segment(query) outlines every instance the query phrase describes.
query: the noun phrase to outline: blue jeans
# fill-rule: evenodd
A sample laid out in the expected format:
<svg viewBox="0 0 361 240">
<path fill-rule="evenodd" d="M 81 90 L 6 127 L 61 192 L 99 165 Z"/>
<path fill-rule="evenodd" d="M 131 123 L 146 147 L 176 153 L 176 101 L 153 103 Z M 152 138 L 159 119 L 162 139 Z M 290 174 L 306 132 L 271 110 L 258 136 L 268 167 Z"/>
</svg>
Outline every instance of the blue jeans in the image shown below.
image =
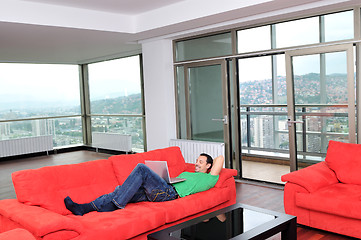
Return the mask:
<svg viewBox="0 0 361 240">
<path fill-rule="evenodd" d="M 174 188 L 150 169 L 144 164 L 139 163 L 133 170 L 127 178 L 122 185 L 117 186 L 113 192 L 108 194 L 103 195 L 91 202 L 93 206 L 98 212 L 102 212 L 111 211 L 116 209 L 114 205 L 118 208 L 124 208 L 127 203 L 134 202 L 140 202 L 144 201 L 159 202 L 172 200 L 176 199 L 178 195 Z"/>
</svg>

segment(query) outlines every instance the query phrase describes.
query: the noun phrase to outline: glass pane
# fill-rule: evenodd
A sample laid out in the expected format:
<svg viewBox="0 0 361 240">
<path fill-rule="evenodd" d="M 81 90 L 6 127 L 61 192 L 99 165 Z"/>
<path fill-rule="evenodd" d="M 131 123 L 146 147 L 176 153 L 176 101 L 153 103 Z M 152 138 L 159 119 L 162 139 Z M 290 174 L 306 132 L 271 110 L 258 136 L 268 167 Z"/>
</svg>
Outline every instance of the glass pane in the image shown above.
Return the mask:
<svg viewBox="0 0 361 240">
<path fill-rule="evenodd" d="M 287 123 L 287 117 L 279 115 L 280 116 L 274 115 L 250 115 L 250 126 L 251 134 L 250 132 L 251 147 L 273 149 L 279 149 L 288 150 L 289 146 L 288 132 Z"/>
<path fill-rule="evenodd" d="M 274 130 L 273 117 L 271 116 L 266 116 L 263 115 L 259 116 L 251 116 L 251 139 L 254 140 L 250 143 L 252 147 L 265 148 L 275 148 L 273 140 L 274 136 Z"/>
<path fill-rule="evenodd" d="M 306 56 L 300 56 L 292 58 L 293 64 L 294 84 L 295 100 L 295 104 L 314 104 L 321 103 L 320 92 L 320 55 L 308 55 Z"/>
<path fill-rule="evenodd" d="M 89 64 L 88 68 L 89 74 L 89 86 L 91 106 L 91 113 L 96 114 L 142 114 L 141 86 L 140 65 L 139 55 L 135 56 L 97 63 Z"/>
<path fill-rule="evenodd" d="M 325 15 L 324 17 L 325 27 L 325 40 L 326 42 L 339 40 L 349 39 L 353 39 L 354 37 L 354 26 L 353 11 L 345 11 L 347 12 L 343 12 Z"/>
<path fill-rule="evenodd" d="M 335 104 L 348 104 L 347 73 L 347 61 L 346 52 L 335 52 L 333 53 L 317 54 L 293 57 L 292 60 L 294 87 L 294 95 L 296 107 L 295 109 L 298 121 L 302 121 L 304 124 L 296 124 L 298 160 L 299 167 L 304 167 L 324 159 L 329 140 L 348 142 L 349 135 L 348 110 L 348 106 L 338 106 Z M 296 106 L 301 103 L 304 106 Z M 319 106 L 320 104 L 325 106 Z"/>
<path fill-rule="evenodd" d="M 72 65 L 28 64 L 0 63 L 0 119 L 10 120 L 13 119 L 21 119 L 35 117 L 57 116 L 68 115 L 76 115 L 80 114 L 80 101 L 79 78 L 78 65 Z"/>
<path fill-rule="evenodd" d="M 250 52 L 255 51 L 271 49 L 271 40 L 270 25 L 259 27 L 254 28 L 237 31 L 237 45 L 238 53 Z"/>
<path fill-rule="evenodd" d="M 222 83 L 221 65 L 211 65 L 213 66 L 208 66 L 192 68 L 189 69 L 189 85 L 190 96 L 192 139 L 195 140 L 201 140 L 222 142 L 224 141 L 223 132 L 223 121 L 215 121 L 211 119 L 223 119 Z"/>
<path fill-rule="evenodd" d="M 295 104 L 347 104 L 347 79 L 346 52 L 338 52 L 332 53 L 310 55 L 293 57 L 294 88 L 295 96 Z"/>
<path fill-rule="evenodd" d="M 303 116 L 298 116 L 298 120 L 304 121 L 305 125 L 305 139 L 300 138 L 297 146 L 299 151 L 315 153 L 326 153 L 327 149 L 328 141 L 331 140 L 346 142 L 348 142 L 348 136 L 349 132 L 348 123 L 348 118 L 347 107 L 337 107 L 331 106 L 329 107 L 311 107 L 297 108 L 297 112 L 304 112 Z M 302 129 L 303 125 L 297 125 L 297 131 L 300 136 L 303 134 Z M 306 140 L 305 144 L 301 143 Z"/>
<path fill-rule="evenodd" d="M 276 34 L 276 48 L 280 48 L 301 45 L 319 43 L 319 17 L 311 17 L 313 18 L 308 18 L 275 24 Z"/>
<path fill-rule="evenodd" d="M 276 77 L 274 85 L 274 92 L 275 90 L 274 97 L 275 95 L 274 102 L 276 104 L 286 104 L 287 102 L 287 97 L 286 78 L 285 59 L 285 55 L 284 54 L 280 55 L 273 56 L 274 60 L 273 64 L 277 66 L 275 68 L 277 72 L 275 74 Z"/>
<path fill-rule="evenodd" d="M 0 123 L 0 128 L 1 132 L 0 136 L 0 140 L 14 139 L 26 137 L 31 137 L 49 135 L 53 135 L 53 143 L 54 147 L 58 147 L 71 145 L 78 144 L 83 144 L 82 128 L 81 117 L 73 117 L 71 118 L 62 118 L 48 119 L 32 120 Z"/>
<path fill-rule="evenodd" d="M 178 100 L 178 111 L 179 125 L 178 123 L 179 128 L 180 138 L 183 139 L 187 139 L 187 135 L 186 116 L 186 112 L 185 93 L 184 72 L 184 67 L 177 67 L 177 80 Z"/>
<path fill-rule="evenodd" d="M 70 145 L 79 144 L 83 144 L 82 123 L 81 117 L 74 117 L 70 118 L 48 119 L 47 121 L 55 125 L 54 142 L 54 147 L 66 146 Z"/>
<path fill-rule="evenodd" d="M 276 122 L 275 127 L 276 125 L 275 138 L 275 146 L 277 149 L 288 150 L 289 150 L 289 138 L 287 122 L 287 116 L 275 116 L 275 120 Z"/>
<path fill-rule="evenodd" d="M 273 103 L 272 96 L 272 62 L 271 56 L 265 56 L 263 57 L 249 58 L 243 59 L 239 59 L 239 72 L 240 94 L 240 104 L 269 104 Z"/>
<path fill-rule="evenodd" d="M 132 137 L 132 150 L 136 152 L 143 152 L 144 150 L 143 121 L 143 117 L 117 117 L 104 116 L 100 117 L 91 117 L 92 127 L 92 132 L 102 132 L 115 133 L 131 135 Z"/>
<path fill-rule="evenodd" d="M 241 141 L 242 147 L 246 147 L 248 146 L 247 141 L 247 116 L 245 115 L 241 115 Z"/>
<path fill-rule="evenodd" d="M 176 42 L 176 61 L 183 61 L 188 60 L 206 58 L 220 56 L 229 55 L 233 54 L 232 53 L 231 33 L 229 32 L 227 33 L 221 34 L 193 39 L 182 41 Z"/>
</svg>

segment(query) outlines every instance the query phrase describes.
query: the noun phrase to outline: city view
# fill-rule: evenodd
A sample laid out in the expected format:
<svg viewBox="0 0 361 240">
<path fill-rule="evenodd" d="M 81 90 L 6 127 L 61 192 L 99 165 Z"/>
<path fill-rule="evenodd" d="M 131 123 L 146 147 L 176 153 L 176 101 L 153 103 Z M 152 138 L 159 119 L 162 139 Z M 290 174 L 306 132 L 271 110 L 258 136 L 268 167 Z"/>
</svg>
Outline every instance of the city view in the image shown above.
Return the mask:
<svg viewBox="0 0 361 240">
<path fill-rule="evenodd" d="M 79 144 L 83 144 L 82 123 L 80 116 L 73 117 L 42 119 L 20 121 L 4 122 L 0 123 L 0 140 L 14 139 L 18 138 L 45 135 L 52 135 L 54 147 L 65 146 Z M 107 132 L 132 135 L 132 145 L 133 149 L 144 150 L 142 123 L 142 117 L 110 117 L 100 116 L 91 118 L 93 132 Z M 141 94 L 134 94 L 127 96 L 91 101 L 91 107 L 93 113 L 100 114 L 141 114 Z M 17 108 L 4 110 L 0 110 L 0 120 L 11 120 L 29 118 L 39 118 L 53 116 L 67 116 L 80 115 L 80 111 L 80 106 L 72 106 L 47 109 L 34 104 L 33 108 Z"/>
<path fill-rule="evenodd" d="M 297 141 L 298 151 L 304 151 L 314 153 L 325 153 L 328 140 L 348 141 L 348 125 L 347 108 L 333 107 L 332 104 L 347 104 L 347 79 L 346 74 L 337 74 L 327 75 L 325 80 L 324 89 L 321 89 L 320 79 L 320 75 L 315 73 L 311 73 L 305 75 L 295 76 L 294 84 L 295 100 L 296 104 L 310 105 L 311 104 L 327 104 L 331 106 L 323 107 L 312 106 L 306 107 L 296 107 L 296 112 L 303 113 L 303 119 L 300 115 L 297 120 L 304 121 L 306 127 L 302 130 L 302 124 L 297 126 Z M 265 107 L 249 107 L 247 112 L 245 107 L 241 108 L 241 125 L 242 145 L 247 147 L 247 130 L 248 124 L 250 130 L 249 137 L 250 147 L 270 149 L 278 149 L 289 150 L 289 141 L 287 121 L 287 107 Z M 251 81 L 241 83 L 240 90 L 241 94 L 240 98 L 241 104 L 247 105 L 260 104 L 286 104 L 286 78 L 283 76 L 277 78 L 275 103 L 273 102 L 272 83 L 271 79 Z M 264 115 L 254 114 L 253 116 L 251 112 L 264 112 Z M 303 144 L 303 133 L 306 137 L 306 142 Z M 249 123 L 247 122 L 246 113 L 249 114 Z M 327 116 L 313 116 L 316 115 L 325 115 L 327 112 Z M 267 112 L 275 112 L 272 114 L 267 114 Z"/>
<path fill-rule="evenodd" d="M 30 118 L 39 118 L 57 116 L 70 116 L 72 117 L 40 119 L 5 122 L 0 123 L 0 140 L 13 139 L 25 137 L 45 135 L 52 135 L 54 147 L 83 144 L 82 121 L 80 115 L 80 105 L 58 106 L 47 106 L 43 104 L 23 107 L 15 106 L 9 109 L 0 108 L 0 120 L 12 120 Z M 144 151 L 142 117 L 129 117 L 105 116 L 109 114 L 123 114 L 142 115 L 141 93 L 125 96 L 95 100 L 91 100 L 91 113 L 104 116 L 91 116 L 92 132 L 105 132 L 123 134 L 130 134 L 132 138 L 132 148 L 140 151 Z M 250 122 L 247 121 L 245 108 L 241 108 L 241 133 L 243 146 L 247 146 L 248 136 L 251 147 L 270 149 L 288 149 L 288 133 L 286 107 L 268 107 L 250 107 L 248 111 Z M 299 117 L 299 120 L 304 120 L 306 127 L 306 132 L 302 133 L 302 127 L 297 128 L 299 150 L 303 148 L 302 134 L 306 134 L 306 151 L 320 153 L 325 152 L 324 141 L 331 139 L 346 141 L 348 132 L 347 108 L 333 107 L 311 107 L 296 108 L 296 112 L 317 113 L 328 113 L 328 117 L 314 116 Z M 295 98 L 296 104 L 347 104 L 346 74 L 334 74 L 326 76 L 325 88 L 321 90 L 319 74 L 312 73 L 295 77 Z M 251 105 L 256 104 L 273 104 L 272 80 L 266 79 L 245 82 L 241 82 L 241 104 Z M 284 75 L 277 78 L 275 104 L 286 104 L 286 81 Z M 252 115 L 252 112 L 264 112 L 264 115 Z M 247 124 L 251 132 L 247 135 Z M 276 114 L 267 114 L 267 112 L 276 112 Z"/>
</svg>

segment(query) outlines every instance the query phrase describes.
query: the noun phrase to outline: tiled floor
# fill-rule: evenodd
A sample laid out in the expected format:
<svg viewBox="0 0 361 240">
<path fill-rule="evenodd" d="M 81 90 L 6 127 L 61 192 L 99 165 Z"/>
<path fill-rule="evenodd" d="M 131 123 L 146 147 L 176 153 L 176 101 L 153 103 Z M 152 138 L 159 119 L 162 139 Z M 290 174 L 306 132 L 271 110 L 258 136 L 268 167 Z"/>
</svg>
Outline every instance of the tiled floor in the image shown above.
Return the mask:
<svg viewBox="0 0 361 240">
<path fill-rule="evenodd" d="M 283 184 L 281 180 L 281 176 L 285 174 L 290 172 L 290 167 L 286 165 L 273 164 L 269 163 L 265 163 L 249 161 L 243 161 L 242 166 L 242 170 L 243 178 L 259 180 L 260 181 L 270 182 L 275 183 L 279 183 Z"/>
</svg>

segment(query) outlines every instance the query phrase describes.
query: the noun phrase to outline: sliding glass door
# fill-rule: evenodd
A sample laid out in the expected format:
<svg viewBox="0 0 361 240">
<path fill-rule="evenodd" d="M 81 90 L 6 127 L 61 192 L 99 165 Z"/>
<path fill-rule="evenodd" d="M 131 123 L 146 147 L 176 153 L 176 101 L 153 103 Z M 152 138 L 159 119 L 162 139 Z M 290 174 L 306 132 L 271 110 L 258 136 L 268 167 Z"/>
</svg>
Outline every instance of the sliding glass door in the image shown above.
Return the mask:
<svg viewBox="0 0 361 240">
<path fill-rule="evenodd" d="M 285 60 L 285 54 L 241 58 L 237 60 L 238 70 L 240 113 L 240 128 L 242 152 L 242 159 L 241 166 L 243 178 L 260 180 L 261 181 L 281 183 L 280 176 L 290 172 L 289 161 L 285 160 L 289 154 L 289 139 L 287 125 L 287 102 Z"/>
<path fill-rule="evenodd" d="M 227 148 L 229 145 L 229 115 L 227 111 L 228 101 L 228 86 L 226 76 L 226 62 L 222 60 L 223 61 L 210 61 L 202 63 L 196 63 L 184 65 L 182 75 L 184 79 L 185 104 L 186 126 L 186 139 L 215 142 L 224 142 L 226 146 L 226 155 L 228 156 L 229 152 Z"/>
<path fill-rule="evenodd" d="M 355 85 L 353 65 L 353 45 L 339 45 L 337 46 L 290 51 L 286 53 L 287 79 L 287 91 L 288 121 L 290 152 L 290 161 L 291 171 L 299 169 L 324 160 L 326 153 L 329 140 L 356 143 L 355 100 Z"/>
</svg>

